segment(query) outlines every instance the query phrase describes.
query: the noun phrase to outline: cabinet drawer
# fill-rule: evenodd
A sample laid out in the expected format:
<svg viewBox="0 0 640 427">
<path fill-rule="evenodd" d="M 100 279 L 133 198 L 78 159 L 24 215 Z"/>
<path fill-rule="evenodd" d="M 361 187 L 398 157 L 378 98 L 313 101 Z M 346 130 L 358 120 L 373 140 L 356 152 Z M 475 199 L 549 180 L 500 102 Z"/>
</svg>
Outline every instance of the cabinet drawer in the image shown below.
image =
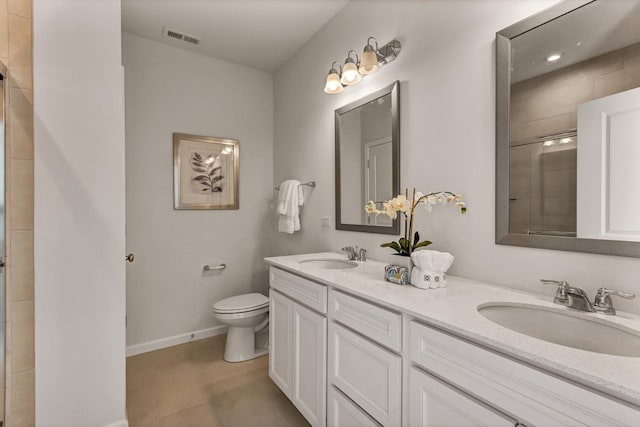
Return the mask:
<svg viewBox="0 0 640 427">
<path fill-rule="evenodd" d="M 377 427 L 381 426 L 365 412 L 332 386 L 330 386 L 328 392 L 328 420 L 327 425 L 330 427 Z"/>
<path fill-rule="evenodd" d="M 397 352 L 401 352 L 401 331 L 402 319 L 401 315 L 379 307 L 346 294 L 332 289 L 329 298 L 329 311 L 332 317 L 339 322 L 377 342 Z"/>
<path fill-rule="evenodd" d="M 438 330 L 416 322 L 411 322 L 411 357 L 412 361 L 457 387 L 495 407 L 503 413 L 513 414 L 524 425 L 557 426 L 581 426 L 586 425 L 609 426 L 636 426 L 640 417 L 640 411 L 622 403 L 505 357 Z"/>
<path fill-rule="evenodd" d="M 335 323 L 329 322 L 329 381 L 375 419 L 384 426 L 399 426 L 401 422 L 401 357 L 367 340 Z"/>
<path fill-rule="evenodd" d="M 472 398 L 427 374 L 415 368 L 410 369 L 410 427 L 438 427 L 442 426 L 473 427 L 487 426 L 496 427 L 510 427 L 517 425 L 516 421 L 490 409 Z"/>
<path fill-rule="evenodd" d="M 327 287 L 304 278 L 276 268 L 270 267 L 270 286 L 275 289 L 288 296 L 323 314 L 327 313 Z"/>
</svg>

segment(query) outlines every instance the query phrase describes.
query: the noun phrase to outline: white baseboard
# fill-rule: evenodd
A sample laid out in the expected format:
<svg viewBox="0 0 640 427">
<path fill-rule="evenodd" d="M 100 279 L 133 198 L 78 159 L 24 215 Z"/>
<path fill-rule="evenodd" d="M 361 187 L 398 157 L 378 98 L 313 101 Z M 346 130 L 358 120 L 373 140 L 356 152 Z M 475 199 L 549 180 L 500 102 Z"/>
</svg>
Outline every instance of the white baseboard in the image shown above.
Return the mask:
<svg viewBox="0 0 640 427">
<path fill-rule="evenodd" d="M 123 419 L 116 421 L 103 426 L 104 427 L 127 427 L 129 426 L 128 421 L 127 419 Z"/>
<path fill-rule="evenodd" d="M 193 332 L 181 334 L 133 345 L 126 347 L 126 356 L 128 357 L 152 351 L 177 345 L 226 333 L 228 327 L 224 325 L 220 325 L 214 327 Z"/>
</svg>

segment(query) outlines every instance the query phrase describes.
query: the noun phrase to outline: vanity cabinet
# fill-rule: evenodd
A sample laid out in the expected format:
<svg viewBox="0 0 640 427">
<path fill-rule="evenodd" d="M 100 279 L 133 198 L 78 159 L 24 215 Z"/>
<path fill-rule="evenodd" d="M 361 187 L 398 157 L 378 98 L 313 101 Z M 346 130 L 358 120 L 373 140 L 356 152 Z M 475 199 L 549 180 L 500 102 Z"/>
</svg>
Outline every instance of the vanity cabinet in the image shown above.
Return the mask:
<svg viewBox="0 0 640 427">
<path fill-rule="evenodd" d="M 326 426 L 326 365 L 327 343 L 327 320 L 324 313 L 319 313 L 306 307 L 298 301 L 278 291 L 278 282 L 281 271 L 273 269 L 276 274 L 271 276 L 272 288 L 270 294 L 270 341 L 269 376 L 291 401 L 312 426 Z M 314 292 L 303 292 L 303 299 L 307 301 L 320 301 L 316 297 L 324 292 L 324 305 L 326 313 L 326 286 L 307 281 L 306 285 L 313 288 Z M 293 292 L 296 297 L 301 293 Z M 287 287 L 279 287 L 286 291 Z"/>
<path fill-rule="evenodd" d="M 379 344 L 401 351 L 401 315 L 382 308 L 341 292 L 331 289 L 329 295 L 329 337 L 328 373 L 329 382 L 383 426 L 401 426 L 402 368 L 402 357 Z"/>
<path fill-rule="evenodd" d="M 382 288 L 367 287 L 367 282 L 345 285 L 341 274 L 339 283 L 333 283 L 329 274 L 310 281 L 308 272 L 292 273 L 273 267 L 270 271 L 270 352 L 269 375 L 313 426 L 348 427 L 366 426 L 403 427 L 530 426 L 559 427 L 586 426 L 609 427 L 617 426 L 637 427 L 640 423 L 640 411 L 638 407 L 584 385 L 579 385 L 560 376 L 571 367 L 561 365 L 555 373 L 518 360 L 518 349 L 511 347 L 503 352 L 459 336 L 450 319 L 434 325 L 424 319 L 439 319 L 432 314 L 422 316 L 414 304 L 405 309 L 401 302 L 415 295 L 410 287 Z M 396 292 L 394 310 L 378 302 L 392 292 Z"/>
<path fill-rule="evenodd" d="M 558 427 L 575 426 L 637 426 L 640 421 L 640 411 L 600 394 L 486 349 L 432 327 L 413 321 L 410 327 L 411 345 L 410 353 L 412 363 L 448 383 L 448 387 L 460 389 L 455 402 L 464 402 L 464 395 L 474 395 L 495 413 L 513 414 L 519 425 Z M 424 410 L 424 401 L 412 399 L 410 410 L 411 418 L 419 418 Z M 425 380 L 417 369 L 412 368 L 410 379 L 412 389 L 419 389 Z M 423 393 L 425 400 L 434 400 L 427 389 L 435 384 L 431 381 Z M 463 403 L 460 408 L 472 408 L 472 404 Z"/>
</svg>

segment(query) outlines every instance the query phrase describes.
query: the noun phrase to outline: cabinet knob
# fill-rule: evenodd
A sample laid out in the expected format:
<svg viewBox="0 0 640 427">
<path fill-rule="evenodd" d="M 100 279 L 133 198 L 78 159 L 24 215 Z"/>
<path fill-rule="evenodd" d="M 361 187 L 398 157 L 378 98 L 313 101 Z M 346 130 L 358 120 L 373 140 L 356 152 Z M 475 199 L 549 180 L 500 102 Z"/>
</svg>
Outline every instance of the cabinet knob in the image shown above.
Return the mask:
<svg viewBox="0 0 640 427">
<path fill-rule="evenodd" d="M 129 253 L 125 258 L 126 261 L 130 263 L 132 263 L 134 261 L 135 257 L 133 253 Z"/>
</svg>

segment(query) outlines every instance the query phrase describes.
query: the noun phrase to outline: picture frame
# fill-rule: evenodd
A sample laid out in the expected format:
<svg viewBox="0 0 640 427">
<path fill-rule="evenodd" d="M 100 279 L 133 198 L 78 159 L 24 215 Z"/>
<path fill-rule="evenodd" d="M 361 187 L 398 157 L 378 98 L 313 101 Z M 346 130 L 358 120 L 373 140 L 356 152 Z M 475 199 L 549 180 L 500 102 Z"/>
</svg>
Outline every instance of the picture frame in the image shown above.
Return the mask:
<svg viewBox="0 0 640 427">
<path fill-rule="evenodd" d="M 174 210 L 239 210 L 239 141 L 232 139 L 212 137 L 179 133 L 173 133 L 174 165 Z"/>
</svg>

